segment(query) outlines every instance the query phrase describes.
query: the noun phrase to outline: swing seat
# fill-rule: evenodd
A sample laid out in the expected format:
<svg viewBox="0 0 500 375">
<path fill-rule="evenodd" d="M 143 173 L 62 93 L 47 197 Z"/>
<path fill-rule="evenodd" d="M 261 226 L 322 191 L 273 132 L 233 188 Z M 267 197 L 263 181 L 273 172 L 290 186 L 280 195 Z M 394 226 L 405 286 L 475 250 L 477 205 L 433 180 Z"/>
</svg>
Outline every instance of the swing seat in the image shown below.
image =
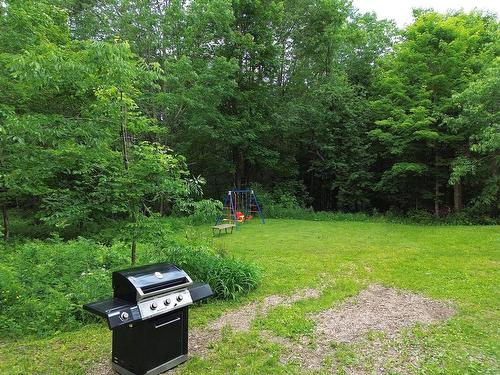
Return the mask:
<svg viewBox="0 0 500 375">
<path fill-rule="evenodd" d="M 253 190 L 249 189 L 238 189 L 236 190 L 229 190 L 223 202 L 223 211 L 224 213 L 217 218 L 215 227 L 213 227 L 214 231 L 227 228 L 215 228 L 222 223 L 230 223 L 238 229 L 238 224 L 254 218 L 256 214 L 258 214 L 263 224 L 266 222 L 259 204 Z"/>
</svg>

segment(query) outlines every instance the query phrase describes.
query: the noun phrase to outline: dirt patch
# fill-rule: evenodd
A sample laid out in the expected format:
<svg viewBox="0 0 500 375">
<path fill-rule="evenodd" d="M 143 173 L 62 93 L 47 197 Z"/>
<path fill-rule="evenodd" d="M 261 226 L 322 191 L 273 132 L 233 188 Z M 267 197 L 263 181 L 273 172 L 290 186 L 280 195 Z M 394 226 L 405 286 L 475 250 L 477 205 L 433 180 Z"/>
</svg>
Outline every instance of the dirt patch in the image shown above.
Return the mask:
<svg viewBox="0 0 500 375">
<path fill-rule="evenodd" d="M 320 291 L 313 289 L 302 289 L 290 296 L 273 295 L 266 297 L 260 302 L 252 302 L 223 315 L 218 319 L 208 324 L 207 326 L 193 329 L 189 331 L 189 354 L 204 357 L 212 343 L 220 339 L 222 327 L 230 327 L 234 332 L 249 331 L 252 322 L 258 315 L 266 315 L 270 309 L 279 306 L 286 306 L 303 299 L 319 298 Z"/>
<path fill-rule="evenodd" d="M 380 336 L 373 339 L 364 339 L 353 345 L 347 345 L 348 350 L 355 354 L 349 363 L 339 363 L 334 357 L 332 367 L 336 368 L 340 368 L 349 374 L 388 374 L 392 373 L 403 374 L 411 374 L 416 373 L 419 367 L 419 363 L 426 355 L 425 349 L 416 337 L 409 334 L 402 337 L 388 339 Z"/>
<path fill-rule="evenodd" d="M 314 289 L 302 289 L 289 296 L 273 295 L 266 297 L 261 301 L 253 302 L 247 304 L 235 310 L 228 312 L 206 326 L 194 328 L 189 331 L 189 354 L 204 357 L 207 353 L 213 343 L 221 338 L 221 330 L 225 327 L 230 327 L 233 332 L 249 331 L 251 323 L 258 315 L 265 315 L 273 308 L 282 305 L 290 305 L 295 302 L 305 299 L 315 298 L 319 298 L 321 291 Z M 114 374 L 109 359 L 97 364 L 86 372 L 89 375 L 109 375 Z M 175 369 L 172 373 L 176 373 Z"/>
<path fill-rule="evenodd" d="M 280 362 L 283 364 L 294 362 L 298 364 L 303 368 L 308 369 L 317 369 L 321 368 L 325 358 L 329 352 L 328 343 L 319 343 L 312 339 L 307 337 L 300 337 L 297 342 L 287 338 L 274 336 L 271 332 L 267 331 L 261 332 L 261 336 L 269 341 L 279 345 L 285 349 L 280 358 Z"/>
<path fill-rule="evenodd" d="M 87 370 L 86 374 L 89 375 L 113 375 L 117 374 L 112 370 L 111 363 L 109 359 L 106 360 L 98 363 L 93 366 L 89 369 Z M 109 357 L 112 355 L 110 353 Z"/>
<path fill-rule="evenodd" d="M 454 310 L 450 303 L 431 299 L 417 294 L 376 285 L 371 286 L 339 306 L 309 316 L 316 322 L 314 334 L 293 340 L 274 336 L 268 331 L 261 332 L 262 337 L 283 347 L 284 351 L 280 360 L 284 363 L 295 362 L 305 369 L 341 369 L 350 374 L 387 373 L 393 371 L 401 373 L 410 373 L 416 368 L 423 355 L 423 348 L 415 344 L 413 340 L 402 339 L 400 330 L 418 324 L 433 324 L 453 316 Z M 302 289 L 290 296 L 271 295 L 258 302 L 252 302 L 227 313 L 204 327 L 194 328 L 189 331 L 189 354 L 205 357 L 213 343 L 221 338 L 221 331 L 225 326 L 236 332 L 249 331 L 252 321 L 259 316 L 265 315 L 274 307 L 292 304 L 303 299 L 319 298 L 321 291 L 314 289 Z M 97 365 L 87 373 L 94 375 L 108 375 L 113 373 L 108 360 Z M 353 359 L 347 364 L 336 357 L 341 351 L 352 353 Z"/>
<path fill-rule="evenodd" d="M 342 342 L 353 342 L 365 336 L 371 331 L 381 331 L 388 337 L 394 337 L 401 329 L 418 323 L 429 324 L 449 318 L 455 312 L 449 303 L 437 301 L 412 293 L 376 285 L 371 285 L 352 300 L 347 301 L 341 308 L 333 308 L 311 316 L 317 322 L 316 334 L 323 335 L 331 341 Z"/>
<path fill-rule="evenodd" d="M 380 340 L 365 341 L 370 332 L 381 333 L 385 341 L 398 338 L 402 329 L 417 324 L 431 324 L 447 319 L 453 315 L 454 310 L 449 303 L 430 299 L 417 294 L 376 285 L 371 285 L 357 296 L 350 299 L 340 306 L 332 308 L 309 316 L 317 323 L 311 339 L 301 338 L 297 342 L 285 339 L 272 337 L 267 333 L 267 338 L 285 347 L 287 352 L 282 357 L 283 362 L 297 361 L 304 368 L 316 369 L 321 368 L 328 355 L 333 353 L 332 344 L 349 344 L 363 342 L 358 349 L 365 347 L 367 353 L 378 353 L 375 366 L 380 369 L 383 361 L 382 352 L 386 353 L 385 360 L 398 355 L 397 351 L 389 345 L 384 351 Z M 408 357 L 414 359 L 418 354 L 409 352 Z M 352 373 L 364 373 L 355 371 L 356 367 L 351 367 Z"/>
</svg>

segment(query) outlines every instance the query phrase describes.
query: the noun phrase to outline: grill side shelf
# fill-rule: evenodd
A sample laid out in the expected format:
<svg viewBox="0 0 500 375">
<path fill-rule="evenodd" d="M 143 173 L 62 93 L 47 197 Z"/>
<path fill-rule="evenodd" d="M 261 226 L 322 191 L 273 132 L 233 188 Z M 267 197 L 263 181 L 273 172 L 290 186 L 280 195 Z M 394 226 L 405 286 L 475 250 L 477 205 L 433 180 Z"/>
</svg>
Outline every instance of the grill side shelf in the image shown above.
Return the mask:
<svg viewBox="0 0 500 375">
<path fill-rule="evenodd" d="M 118 298 L 112 298 L 83 305 L 84 309 L 107 320 L 109 329 L 113 329 L 124 324 L 129 324 L 141 320 L 141 315 L 137 305 Z"/>
<path fill-rule="evenodd" d="M 193 284 L 188 287 L 188 289 L 191 295 L 192 301 L 195 302 L 211 297 L 213 293 L 209 284 L 202 283 L 198 282 L 194 282 Z"/>
</svg>

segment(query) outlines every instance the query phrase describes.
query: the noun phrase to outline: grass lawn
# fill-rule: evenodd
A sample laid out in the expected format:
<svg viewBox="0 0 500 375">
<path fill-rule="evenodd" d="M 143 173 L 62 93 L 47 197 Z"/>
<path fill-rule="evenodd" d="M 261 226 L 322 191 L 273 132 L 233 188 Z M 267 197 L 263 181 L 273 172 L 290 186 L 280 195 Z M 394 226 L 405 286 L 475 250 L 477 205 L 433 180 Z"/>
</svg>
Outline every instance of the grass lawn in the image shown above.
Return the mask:
<svg viewBox="0 0 500 375">
<path fill-rule="evenodd" d="M 252 294 L 239 301 L 211 303 L 191 310 L 191 325 L 200 325 L 243 303 L 273 294 L 291 294 L 296 288 L 328 286 L 318 300 L 297 302 L 287 307 L 280 306 L 255 321 L 250 332 L 236 333 L 224 330 L 222 340 L 214 344 L 207 359 L 194 358 L 180 368 L 180 374 L 261 374 L 306 373 L 297 363 L 282 364 L 279 360 L 282 347 L 259 336 L 259 331 L 265 329 L 292 340 L 311 333 L 315 323 L 306 317 L 308 313 L 326 309 L 357 293 L 372 283 L 410 290 L 434 298 L 454 301 L 457 312 L 450 320 L 433 326 L 417 326 L 404 332 L 400 342 L 401 358 L 412 348 L 419 347 L 419 359 L 404 371 L 420 373 L 500 373 L 500 231 L 498 226 L 481 227 L 419 226 L 369 222 L 322 222 L 291 220 L 270 220 L 264 225 L 254 222 L 245 225 L 232 235 L 223 235 L 214 239 L 218 247 L 230 254 L 256 262 L 262 270 L 262 285 Z M 0 342 L 0 373 L 84 374 L 86 369 L 109 358 L 111 335 L 104 323 L 89 326 L 79 331 L 58 334 L 55 338 Z M 376 371 L 360 346 L 343 344 L 334 347 L 331 361 L 339 374 L 353 365 L 363 365 L 368 372 Z M 190 236 L 210 236 L 209 226 L 203 226 L 190 232 Z"/>
</svg>

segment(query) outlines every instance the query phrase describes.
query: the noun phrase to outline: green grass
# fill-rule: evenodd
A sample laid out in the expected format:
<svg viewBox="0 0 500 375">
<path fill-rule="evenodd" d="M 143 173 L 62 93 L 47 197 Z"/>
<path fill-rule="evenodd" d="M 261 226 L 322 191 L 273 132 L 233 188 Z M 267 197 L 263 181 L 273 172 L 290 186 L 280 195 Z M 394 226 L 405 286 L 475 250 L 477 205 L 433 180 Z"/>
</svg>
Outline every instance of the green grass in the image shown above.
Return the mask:
<svg viewBox="0 0 500 375">
<path fill-rule="evenodd" d="M 258 374 L 304 373 L 296 364 L 281 365 L 278 359 L 282 348 L 259 337 L 259 329 L 269 329 L 275 334 L 293 339 L 311 333 L 314 323 L 307 318 L 307 313 L 325 309 L 357 293 L 368 284 L 376 282 L 421 293 L 434 298 L 452 300 L 457 308 L 457 314 L 449 321 L 431 327 L 416 327 L 407 331 L 399 343 L 403 354 L 412 345 L 417 345 L 423 352 L 417 367 L 412 370 L 418 373 L 500 373 L 499 327 L 500 317 L 500 226 L 422 226 L 369 222 L 323 222 L 292 220 L 271 220 L 264 225 L 254 222 L 243 225 L 238 232 L 212 239 L 219 248 L 237 257 L 255 262 L 262 270 L 262 284 L 257 290 L 241 300 L 229 302 L 215 302 L 191 310 L 191 325 L 201 325 L 240 304 L 272 294 L 290 294 L 297 288 L 327 285 L 326 290 L 317 302 L 301 301 L 287 307 L 279 307 L 254 322 L 252 330 L 247 333 L 224 332 L 223 340 L 215 344 L 208 359 L 194 359 L 182 366 L 180 373 L 191 374 Z M 111 335 L 103 324 L 90 326 L 80 331 L 61 334 L 53 338 L 40 340 L 3 341 L 0 345 L 0 373 L 83 374 L 86 368 L 109 357 Z M 340 374 L 352 363 L 364 363 L 367 370 L 371 370 L 371 359 L 362 357 L 362 347 L 342 344 L 335 347 L 334 356 L 328 360 L 334 364 Z M 209 226 L 195 228 L 196 236 L 210 236 Z"/>
</svg>

